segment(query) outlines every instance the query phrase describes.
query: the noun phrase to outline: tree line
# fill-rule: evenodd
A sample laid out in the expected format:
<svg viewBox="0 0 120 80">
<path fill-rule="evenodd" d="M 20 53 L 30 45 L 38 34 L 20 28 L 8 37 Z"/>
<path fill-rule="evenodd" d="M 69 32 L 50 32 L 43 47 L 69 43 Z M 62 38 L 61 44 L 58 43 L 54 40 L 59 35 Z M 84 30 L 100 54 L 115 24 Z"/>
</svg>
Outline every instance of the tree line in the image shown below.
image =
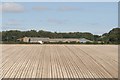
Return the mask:
<svg viewBox="0 0 120 80">
<path fill-rule="evenodd" d="M 1 33 L 3 43 L 6 42 L 17 42 L 17 39 L 24 37 L 42 37 L 57 38 L 85 38 L 90 40 L 96 42 L 100 41 L 107 44 L 113 43 L 115 44 L 119 43 L 120 39 L 119 32 L 120 34 L 120 28 L 115 28 L 111 30 L 107 33 L 104 33 L 104 34 L 100 36 L 101 35 L 95 35 L 91 33 L 87 32 L 76 32 L 62 33 L 46 31 L 41 30 L 37 31 L 36 30 L 24 31 L 14 30 L 4 31 L 0 32 L 0 35 Z"/>
</svg>

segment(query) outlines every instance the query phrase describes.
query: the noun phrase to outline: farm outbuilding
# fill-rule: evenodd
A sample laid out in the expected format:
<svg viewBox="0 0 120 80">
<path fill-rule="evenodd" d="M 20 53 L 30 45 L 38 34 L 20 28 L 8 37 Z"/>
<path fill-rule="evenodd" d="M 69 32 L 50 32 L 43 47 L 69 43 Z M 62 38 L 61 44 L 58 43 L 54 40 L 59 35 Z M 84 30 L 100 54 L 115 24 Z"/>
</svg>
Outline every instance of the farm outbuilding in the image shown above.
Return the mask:
<svg viewBox="0 0 120 80">
<path fill-rule="evenodd" d="M 37 37 L 24 37 L 23 40 L 23 42 L 27 42 L 34 43 L 39 43 L 40 41 L 45 42 L 49 42 L 49 38 L 43 38 L 39 37 L 41 38 Z"/>
<path fill-rule="evenodd" d="M 50 39 L 49 42 L 80 42 L 80 40 L 79 39 L 69 38 L 57 38 L 55 39 Z"/>
<path fill-rule="evenodd" d="M 35 43 L 44 42 L 42 43 L 47 42 L 69 42 L 67 43 L 72 42 L 80 42 L 80 43 L 93 42 L 89 40 L 84 38 L 79 38 L 81 39 L 77 38 L 54 38 L 54 39 L 46 37 L 47 38 L 37 37 L 24 37 L 17 40 L 25 42 Z"/>
<path fill-rule="evenodd" d="M 92 42 L 92 41 L 85 38 L 81 38 L 80 41 L 80 43 Z"/>
</svg>

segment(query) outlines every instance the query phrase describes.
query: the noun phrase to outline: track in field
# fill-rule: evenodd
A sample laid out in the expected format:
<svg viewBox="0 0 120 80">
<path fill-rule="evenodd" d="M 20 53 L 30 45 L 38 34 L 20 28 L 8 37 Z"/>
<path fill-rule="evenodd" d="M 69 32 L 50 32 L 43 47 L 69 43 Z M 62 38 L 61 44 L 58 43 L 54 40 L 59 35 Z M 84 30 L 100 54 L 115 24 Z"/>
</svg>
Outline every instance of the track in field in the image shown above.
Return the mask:
<svg viewBox="0 0 120 80">
<path fill-rule="evenodd" d="M 118 46 L 116 45 L 53 45 L 40 45 L 35 44 L 31 45 L 2 45 L 2 67 L 3 73 L 2 77 L 5 78 L 117 78 L 118 76 Z"/>
</svg>

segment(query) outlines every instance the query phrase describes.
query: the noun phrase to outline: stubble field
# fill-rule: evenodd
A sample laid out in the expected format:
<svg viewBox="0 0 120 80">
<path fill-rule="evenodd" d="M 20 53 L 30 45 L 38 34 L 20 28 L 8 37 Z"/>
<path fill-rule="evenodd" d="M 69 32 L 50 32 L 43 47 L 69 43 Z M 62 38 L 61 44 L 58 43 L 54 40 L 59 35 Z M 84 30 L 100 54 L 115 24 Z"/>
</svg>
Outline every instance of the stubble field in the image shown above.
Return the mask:
<svg viewBox="0 0 120 80">
<path fill-rule="evenodd" d="M 52 44 L 48 45 L 44 44 L 44 45 L 35 44 L 29 45 L 31 44 L 26 45 L 20 44 L 22 45 L 15 45 L 11 44 L 13 45 L 2 45 L 2 75 L 3 73 L 2 77 L 5 78 L 117 78 L 118 76 L 118 46 L 116 45 L 58 45 Z"/>
</svg>

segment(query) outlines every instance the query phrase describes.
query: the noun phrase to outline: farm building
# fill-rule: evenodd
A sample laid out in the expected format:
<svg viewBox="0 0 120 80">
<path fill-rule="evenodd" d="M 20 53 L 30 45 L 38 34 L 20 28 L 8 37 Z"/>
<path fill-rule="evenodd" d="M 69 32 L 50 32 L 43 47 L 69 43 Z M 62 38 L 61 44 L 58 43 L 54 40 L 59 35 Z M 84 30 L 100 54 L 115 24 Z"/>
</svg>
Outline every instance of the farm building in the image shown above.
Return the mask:
<svg viewBox="0 0 120 80">
<path fill-rule="evenodd" d="M 93 41 L 83 38 L 81 38 L 80 41 L 80 43 L 92 42 Z"/>
<path fill-rule="evenodd" d="M 34 43 L 36 43 L 40 41 L 45 42 L 49 42 L 49 38 L 44 38 L 32 37 L 27 37 L 29 38 L 29 42 Z"/>
<path fill-rule="evenodd" d="M 24 38 L 17 39 L 17 40 L 25 42 L 36 43 L 41 42 L 39 41 L 45 42 L 49 42 L 49 38 L 45 38 L 33 37 L 22 37 Z"/>
<path fill-rule="evenodd" d="M 49 42 L 49 38 L 45 38 L 37 37 L 25 37 L 21 39 L 23 40 L 21 41 L 25 42 L 36 43 L 38 43 L 40 41 L 45 42 Z"/>
<path fill-rule="evenodd" d="M 58 38 L 56 39 L 50 39 L 49 42 L 80 42 L 80 40 L 79 39 L 69 38 Z"/>
<path fill-rule="evenodd" d="M 19 40 L 20 41 L 33 43 L 37 43 L 44 42 L 42 43 L 47 42 L 82 42 L 80 43 L 92 42 L 89 40 L 84 38 L 78 39 L 80 38 L 56 38 L 52 39 L 48 38 L 34 37 L 24 37 L 17 40 Z"/>
</svg>

